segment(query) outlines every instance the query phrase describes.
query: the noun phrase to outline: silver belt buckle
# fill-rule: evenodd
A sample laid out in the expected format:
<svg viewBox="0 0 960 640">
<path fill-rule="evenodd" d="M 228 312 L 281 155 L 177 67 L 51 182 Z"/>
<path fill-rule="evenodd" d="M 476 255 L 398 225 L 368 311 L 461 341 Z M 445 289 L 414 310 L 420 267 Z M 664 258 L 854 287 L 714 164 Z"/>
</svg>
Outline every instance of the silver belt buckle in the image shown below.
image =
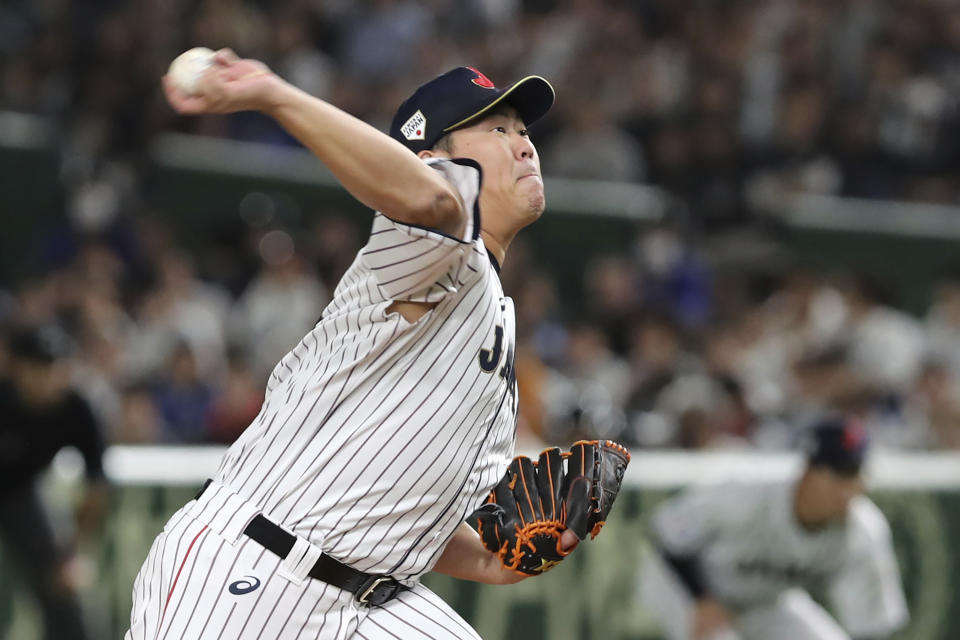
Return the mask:
<svg viewBox="0 0 960 640">
<path fill-rule="evenodd" d="M 369 586 L 357 597 L 358 602 L 365 605 L 370 603 L 367 601 L 379 585 L 385 582 L 391 582 L 398 583 L 392 576 L 380 576 L 371 582 Z"/>
</svg>

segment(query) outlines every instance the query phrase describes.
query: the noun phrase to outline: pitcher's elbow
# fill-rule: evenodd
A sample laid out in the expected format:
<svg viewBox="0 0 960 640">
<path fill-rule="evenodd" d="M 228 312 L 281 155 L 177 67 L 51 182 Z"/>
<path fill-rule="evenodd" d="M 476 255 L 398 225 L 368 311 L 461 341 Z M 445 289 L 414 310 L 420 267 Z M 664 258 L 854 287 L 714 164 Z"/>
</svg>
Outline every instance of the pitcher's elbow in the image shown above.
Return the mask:
<svg viewBox="0 0 960 640">
<path fill-rule="evenodd" d="M 465 217 L 465 213 L 463 205 L 456 193 L 448 189 L 439 189 L 424 198 L 411 214 L 414 224 L 447 232 L 458 229 Z"/>
</svg>

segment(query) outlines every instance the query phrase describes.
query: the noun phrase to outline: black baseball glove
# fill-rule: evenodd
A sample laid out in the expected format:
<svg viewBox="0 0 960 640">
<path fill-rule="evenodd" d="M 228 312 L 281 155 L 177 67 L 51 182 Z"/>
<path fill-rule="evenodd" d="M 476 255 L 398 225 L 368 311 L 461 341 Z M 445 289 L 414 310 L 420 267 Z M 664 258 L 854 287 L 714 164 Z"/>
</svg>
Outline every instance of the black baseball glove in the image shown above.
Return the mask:
<svg viewBox="0 0 960 640">
<path fill-rule="evenodd" d="M 594 538 L 605 523 L 619 490 L 630 456 L 625 448 L 610 440 L 597 441 L 577 441 L 566 454 L 556 447 L 544 450 L 536 463 L 524 456 L 514 458 L 500 482 L 495 486 L 484 503 L 468 517 L 468 521 L 475 524 L 485 548 L 498 555 L 504 567 L 526 574 L 536 575 L 549 570 L 568 554 L 560 548 L 561 533 L 570 528 L 582 541 L 589 533 Z"/>
</svg>

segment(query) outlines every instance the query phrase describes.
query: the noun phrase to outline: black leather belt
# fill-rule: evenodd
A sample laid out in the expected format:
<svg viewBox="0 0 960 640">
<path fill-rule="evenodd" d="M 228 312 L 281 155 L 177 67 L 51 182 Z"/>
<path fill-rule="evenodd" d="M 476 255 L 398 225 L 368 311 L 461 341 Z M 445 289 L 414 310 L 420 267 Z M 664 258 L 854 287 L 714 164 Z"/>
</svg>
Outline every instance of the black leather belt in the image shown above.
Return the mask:
<svg viewBox="0 0 960 640">
<path fill-rule="evenodd" d="M 351 592 L 359 603 L 368 606 L 379 606 L 394 598 L 403 590 L 407 588 L 391 576 L 365 573 L 340 562 L 323 552 L 308 573 L 310 577 Z M 258 513 L 245 528 L 243 533 L 282 559 L 286 558 L 295 544 L 296 537 L 262 515 Z M 195 497 L 199 498 L 212 481 L 208 479 Z"/>
</svg>

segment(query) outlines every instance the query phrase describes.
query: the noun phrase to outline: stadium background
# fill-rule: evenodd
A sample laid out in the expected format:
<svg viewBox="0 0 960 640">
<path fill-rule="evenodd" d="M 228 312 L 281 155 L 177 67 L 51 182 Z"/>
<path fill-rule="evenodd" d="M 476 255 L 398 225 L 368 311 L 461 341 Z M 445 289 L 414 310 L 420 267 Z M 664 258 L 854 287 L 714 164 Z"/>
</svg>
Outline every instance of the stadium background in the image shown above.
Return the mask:
<svg viewBox="0 0 960 640">
<path fill-rule="evenodd" d="M 505 289 L 517 302 L 523 448 L 586 436 L 615 437 L 638 451 L 734 449 L 747 466 L 795 446 L 800 429 L 824 406 L 861 414 L 880 450 L 937 461 L 960 444 L 960 273 L 957 267 L 960 62 L 960 6 L 948 0 L 466 1 L 120 1 L 12 0 L 0 6 L 0 323 L 56 323 L 74 339 L 73 377 L 99 413 L 107 440 L 150 460 L 162 446 L 229 443 L 257 411 L 268 369 L 313 323 L 361 243 L 370 219 L 284 132 L 257 114 L 179 118 L 162 102 L 158 79 L 176 53 L 195 45 L 224 46 L 263 60 L 292 82 L 382 128 L 411 87 L 457 63 L 475 66 L 501 85 L 531 72 L 549 77 L 559 92 L 556 109 L 532 130 L 546 173 L 548 212 L 513 245 L 503 273 Z M 893 522 L 915 620 L 903 638 L 945 638 L 958 629 L 949 541 L 957 532 L 957 486 L 945 480 L 920 487 L 886 487 L 875 496 Z M 76 543 L 87 568 L 77 576 L 93 625 L 107 637 L 118 636 L 132 575 L 163 520 L 190 493 L 191 483 L 163 476 L 127 483 L 118 479 L 110 511 L 94 536 Z M 574 637 L 646 637 L 630 599 L 630 574 L 641 554 L 644 510 L 668 487 L 652 488 L 640 481 L 618 514 L 624 520 L 578 560 L 528 589 L 534 613 L 549 591 L 573 584 L 603 586 L 578 614 Z M 31 611 L 12 579 L 0 591 L 0 634 L 30 640 Z M 488 615 L 510 593 L 440 582 L 436 585 L 468 615 Z M 72 537 L 69 472 L 49 478 L 50 505 L 66 541 Z"/>
</svg>

